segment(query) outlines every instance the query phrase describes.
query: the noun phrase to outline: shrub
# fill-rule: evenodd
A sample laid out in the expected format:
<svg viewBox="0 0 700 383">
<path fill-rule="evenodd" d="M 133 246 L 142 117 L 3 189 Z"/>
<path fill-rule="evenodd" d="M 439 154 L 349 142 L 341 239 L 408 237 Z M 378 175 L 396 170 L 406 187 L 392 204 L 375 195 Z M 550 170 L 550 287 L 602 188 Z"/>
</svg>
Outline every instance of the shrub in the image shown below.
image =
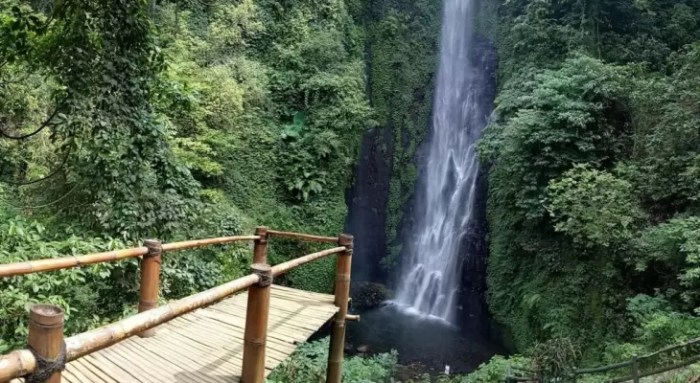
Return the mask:
<svg viewBox="0 0 700 383">
<path fill-rule="evenodd" d="M 509 358 L 502 356 L 496 355 L 489 361 L 479 366 L 477 370 L 463 377 L 459 382 L 462 383 L 501 383 L 507 375 L 509 368 L 516 367 L 529 367 L 530 363 L 529 359 L 518 355 Z"/>
<path fill-rule="evenodd" d="M 353 289 L 352 295 L 353 299 L 352 304 L 354 308 L 361 310 L 374 308 L 379 306 L 383 302 L 390 298 L 390 291 L 383 284 L 367 282 L 368 283 L 362 283 Z"/>
<path fill-rule="evenodd" d="M 288 360 L 274 370 L 268 378 L 267 383 L 324 383 L 328 356 L 329 338 L 325 338 L 319 341 L 302 344 Z M 397 362 L 397 353 L 393 350 L 391 353 L 381 354 L 370 357 L 364 357 L 356 356 L 348 358 L 344 361 L 342 381 L 348 383 L 380 383 L 389 382 Z"/>
</svg>

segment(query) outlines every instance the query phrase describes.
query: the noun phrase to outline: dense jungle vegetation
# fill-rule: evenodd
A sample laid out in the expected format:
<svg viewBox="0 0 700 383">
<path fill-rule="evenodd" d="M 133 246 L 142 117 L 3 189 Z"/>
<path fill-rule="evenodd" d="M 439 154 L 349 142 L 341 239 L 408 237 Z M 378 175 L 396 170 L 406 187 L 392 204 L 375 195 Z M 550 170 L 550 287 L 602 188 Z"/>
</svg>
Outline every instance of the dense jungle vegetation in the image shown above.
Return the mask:
<svg viewBox="0 0 700 383">
<path fill-rule="evenodd" d="M 0 15 L 0 261 L 7 262 L 83 253 L 135 244 L 150 236 L 166 241 L 248 232 L 257 225 L 334 235 L 342 231 L 346 210 L 344 197 L 362 132 L 374 123 L 365 92 L 363 31 L 353 19 L 360 6 L 349 1 L 177 1 L 89 0 L 45 1 L 1 0 Z M 0 296 L 0 352 L 18 346 L 26 336 L 26 308 L 30 302 L 54 302 L 66 308 L 68 332 L 73 334 L 133 311 L 138 278 L 136 261 L 4 279 Z M 229 247 L 173 254 L 165 259 L 162 289 L 166 299 L 187 295 L 247 273 L 250 249 Z M 308 289 L 330 291 L 333 279 L 331 259 L 291 273 L 285 283 Z M 280 242 L 270 249 L 273 263 L 311 251 L 304 245 Z"/>
<path fill-rule="evenodd" d="M 392 169 L 387 210 L 387 255 L 381 262 L 390 271 L 401 252 L 401 234 L 416 181 L 419 149 L 429 126 L 442 2 L 430 0 L 0 0 L 0 263 L 121 248 L 151 236 L 165 241 L 249 232 L 258 225 L 331 235 L 342 231 L 346 214 L 345 189 L 350 185 L 361 139 L 366 131 L 382 132 L 374 138 Z M 491 311 L 518 355 L 511 362 L 526 364 L 563 344 L 572 350 L 567 364 L 612 363 L 700 335 L 700 42 L 700 3 L 693 0 L 481 0 L 474 20 L 479 34 L 495 41 L 499 54 L 498 95 L 493 115 L 480 146 L 481 161 L 489 172 L 489 220 L 488 299 Z M 137 299 L 138 263 L 133 261 L 0 280 L 0 353 L 22 345 L 26 336 L 26 309 L 32 302 L 54 302 L 67 310 L 67 333 L 77 333 L 133 312 Z M 250 260 L 250 249 L 230 246 L 168 255 L 164 260 L 161 297 L 178 298 L 245 274 Z M 316 381 L 323 374 L 324 342 L 309 344 L 270 378 L 274 381 Z M 346 381 L 390 381 L 396 354 L 349 358 Z M 303 289 L 330 291 L 333 280 L 331 259 L 293 271 L 283 282 Z M 499 356 L 470 376 L 453 380 L 473 383 L 501 381 L 508 361 Z M 271 246 L 270 260 L 276 263 L 312 250 L 313 246 L 279 241 Z"/>
<path fill-rule="evenodd" d="M 568 366 L 617 362 L 695 337 L 700 336 L 700 212 L 698 203 L 700 158 L 700 4 L 696 1 L 644 0 L 480 1 L 474 23 L 479 34 L 494 40 L 499 52 L 498 94 L 495 109 L 480 146 L 481 161 L 489 170 L 488 218 L 489 222 L 488 301 L 495 320 L 503 326 L 512 348 L 542 362 L 550 353 L 568 354 Z M 416 154 L 429 120 L 436 37 L 439 30 L 439 8 L 420 0 L 379 4 L 371 10 L 370 37 L 370 98 L 381 126 L 393 133 L 394 141 L 387 144 L 393 163 L 387 230 L 389 252 L 383 264 L 393 266 L 401 250 L 400 231 L 416 177 Z M 507 362 L 498 357 L 467 381 L 501 381 Z M 395 20 L 401 20 L 399 28 L 387 28 Z"/>
<path fill-rule="evenodd" d="M 488 263 L 489 305 L 496 319 L 507 327 L 518 350 L 525 350 L 545 340 L 568 339 L 579 353 L 579 362 L 615 362 L 700 335 L 700 221 L 698 201 L 700 168 L 700 3 L 693 1 L 594 0 L 590 1 L 510 1 L 499 4 L 495 33 L 500 55 L 499 92 L 493 117 L 480 146 L 482 158 L 490 167 L 488 211 L 490 230 L 490 251 Z"/>
</svg>

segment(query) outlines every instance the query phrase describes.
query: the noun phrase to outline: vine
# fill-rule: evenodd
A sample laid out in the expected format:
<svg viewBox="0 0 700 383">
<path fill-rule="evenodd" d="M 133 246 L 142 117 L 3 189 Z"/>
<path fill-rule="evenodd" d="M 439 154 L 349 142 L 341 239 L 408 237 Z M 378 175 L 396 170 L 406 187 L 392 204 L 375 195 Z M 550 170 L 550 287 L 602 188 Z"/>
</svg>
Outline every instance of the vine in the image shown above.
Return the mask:
<svg viewBox="0 0 700 383">
<path fill-rule="evenodd" d="M 44 125 L 51 125 L 50 135 L 56 151 L 65 153 L 64 166 L 41 180 L 53 177 L 59 170 L 63 170 L 62 182 L 51 188 L 68 190 L 84 180 L 88 185 L 73 194 L 73 198 L 85 204 L 83 209 L 59 210 L 62 214 L 89 217 L 86 223 L 109 234 L 125 236 L 168 235 L 190 217 L 198 186 L 189 173 L 173 156 L 166 141 L 167 131 L 154 112 L 151 103 L 161 73 L 165 66 L 147 11 L 147 1 L 67 0 L 55 3 L 48 18 L 21 6 L 13 7 L 14 20 L 2 31 L 13 36 L 2 49 L 12 61 L 34 62 L 60 85 L 54 97 L 62 100 Z M 43 125 L 37 132 L 12 138 L 30 138 L 47 127 Z M 57 115 L 62 116 L 58 123 L 48 124 Z M 51 23 L 43 23 L 41 19 L 49 19 Z"/>
</svg>

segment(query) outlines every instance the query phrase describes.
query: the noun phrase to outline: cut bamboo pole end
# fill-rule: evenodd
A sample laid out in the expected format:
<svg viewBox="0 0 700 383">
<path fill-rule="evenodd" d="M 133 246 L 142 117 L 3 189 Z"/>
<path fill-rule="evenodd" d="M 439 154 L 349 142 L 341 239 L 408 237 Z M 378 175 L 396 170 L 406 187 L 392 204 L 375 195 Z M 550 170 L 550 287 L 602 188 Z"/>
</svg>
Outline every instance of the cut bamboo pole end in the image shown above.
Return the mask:
<svg viewBox="0 0 700 383">
<path fill-rule="evenodd" d="M 253 264 L 263 264 L 267 263 L 267 253 L 268 231 L 268 227 L 261 226 L 256 228 L 255 233 L 259 238 L 255 240 L 254 245 L 254 251 Z"/>
<path fill-rule="evenodd" d="M 255 264 L 251 265 L 251 272 L 255 275 L 259 277 L 258 283 L 249 287 L 248 294 L 245 331 L 241 383 L 263 383 L 265 378 L 265 354 L 270 302 L 270 293 L 273 275 L 272 269 L 268 264 Z"/>
<path fill-rule="evenodd" d="M 58 362 L 59 368 L 54 370 L 40 371 L 35 370 L 33 373 L 36 379 L 42 383 L 61 383 L 61 367 L 65 362 L 65 353 L 63 329 L 64 329 L 64 312 L 59 306 L 53 305 L 38 304 L 32 306 L 30 310 L 28 342 L 29 347 L 40 357 L 52 362 Z"/>
<path fill-rule="evenodd" d="M 141 264 L 141 281 L 138 311 L 139 313 L 156 308 L 158 304 L 160 268 L 162 251 L 162 245 L 160 241 L 151 239 L 144 241 L 144 246 L 148 248 L 148 253 L 143 256 Z M 139 334 L 140 337 L 145 338 L 155 336 L 156 331 L 154 327 Z"/>
</svg>

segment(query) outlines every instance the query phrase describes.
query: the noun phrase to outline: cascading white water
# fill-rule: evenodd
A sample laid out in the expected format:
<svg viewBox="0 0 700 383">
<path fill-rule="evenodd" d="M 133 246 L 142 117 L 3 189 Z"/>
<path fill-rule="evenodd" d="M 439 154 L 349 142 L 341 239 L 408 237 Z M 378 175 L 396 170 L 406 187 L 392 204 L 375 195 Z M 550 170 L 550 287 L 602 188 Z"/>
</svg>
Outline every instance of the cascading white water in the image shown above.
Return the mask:
<svg viewBox="0 0 700 383">
<path fill-rule="evenodd" d="M 428 146 L 428 161 L 421 178 L 415 221 L 415 231 L 411 241 L 407 243 L 407 253 L 394 303 L 412 313 L 428 316 L 454 323 L 459 290 L 462 260 L 470 255 L 462 253 L 461 244 L 466 234 L 473 214 L 479 166 L 475 147 L 483 128 L 483 113 L 480 109 L 478 79 L 481 74 L 471 64 L 470 58 L 472 39 L 471 17 L 473 0 L 445 0 L 440 50 L 440 60 L 434 102 L 432 129 Z"/>
</svg>

